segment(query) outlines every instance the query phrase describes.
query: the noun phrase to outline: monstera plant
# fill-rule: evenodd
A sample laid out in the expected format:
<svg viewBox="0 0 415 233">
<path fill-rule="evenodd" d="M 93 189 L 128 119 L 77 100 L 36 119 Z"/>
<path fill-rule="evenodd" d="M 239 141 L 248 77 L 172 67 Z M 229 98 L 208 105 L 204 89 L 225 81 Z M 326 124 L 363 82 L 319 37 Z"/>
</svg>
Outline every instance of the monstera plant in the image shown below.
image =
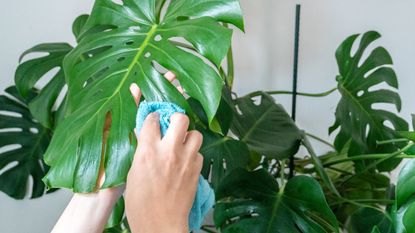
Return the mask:
<svg viewBox="0 0 415 233">
<path fill-rule="evenodd" d="M 6 94 L 0 98 L 0 190 L 17 200 L 26 197 L 37 198 L 60 187 L 83 193 L 95 191 L 99 172 L 104 170 L 106 179 L 102 189 L 124 184 L 136 145 L 134 134 L 135 119 L 134 102 L 128 88 L 133 82 L 139 85 L 146 100 L 174 102 L 184 108 L 192 121 L 191 127 L 200 130 L 205 138 L 200 152 L 205 158 L 202 173 L 210 182 L 216 193 L 216 202 L 213 216 L 214 224 L 203 225 L 202 230 L 207 232 L 240 233 L 322 233 L 326 232 L 375 233 L 415 233 L 415 160 L 410 160 L 401 171 L 397 184 L 390 180 L 388 173 L 397 167 L 404 158 L 415 158 L 415 132 L 410 131 L 408 124 L 398 113 L 401 108 L 401 99 L 397 92 L 398 82 L 389 53 L 382 47 L 369 48 L 381 35 L 373 31 L 348 37 L 336 51 L 339 73 L 336 78 L 338 86 L 322 94 L 294 93 L 305 96 L 326 96 L 336 91 L 341 95 L 329 133 L 336 135 L 333 144 L 299 128 L 282 106 L 275 101 L 274 95 L 292 93 L 285 91 L 255 91 L 241 97 L 232 91 L 234 72 L 231 42 L 233 30 L 245 30 L 239 0 L 96 0 L 90 15 L 81 15 L 75 20 L 72 29 L 78 45 L 59 43 L 40 44 L 22 53 L 15 77 L 15 85 L 6 89 Z M 128 232 L 128 224 L 124 216 L 123 199 L 119 199 L 105 232 Z M 175 74 L 185 94 L 180 93 L 175 86 L 162 76 L 168 69 Z M 311 146 L 310 139 L 332 147 L 327 153 L 318 155 Z M 397 111 L 389 110 L 381 104 L 391 104 Z M 290 158 L 294 158 L 294 166 L 288 166 Z M 29 189 L 27 185 L 29 178 L 33 181 Z M 34 58 L 26 59 L 26 55 L 31 53 Z"/>
</svg>

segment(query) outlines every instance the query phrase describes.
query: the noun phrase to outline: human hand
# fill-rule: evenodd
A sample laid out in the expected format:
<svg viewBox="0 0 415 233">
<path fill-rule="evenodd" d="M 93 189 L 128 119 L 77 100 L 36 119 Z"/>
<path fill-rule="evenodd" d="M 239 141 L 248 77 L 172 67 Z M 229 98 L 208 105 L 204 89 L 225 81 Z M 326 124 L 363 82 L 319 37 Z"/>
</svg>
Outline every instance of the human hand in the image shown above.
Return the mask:
<svg viewBox="0 0 415 233">
<path fill-rule="evenodd" d="M 152 112 L 146 119 L 141 130 L 136 151 L 132 165 L 127 178 L 126 193 L 125 192 L 126 213 L 132 232 L 137 233 L 141 232 L 146 233 L 150 232 L 165 233 L 183 233 L 188 232 L 188 218 L 194 199 L 197 188 L 197 184 L 202 166 L 203 162 L 203 158 L 198 152 L 202 143 L 202 135 L 197 131 L 187 131 L 189 124 L 189 120 L 186 115 L 179 113 L 175 113 L 171 118 L 170 125 L 165 136 L 161 139 L 158 115 Z M 141 94 L 138 87 L 134 84 L 130 89 L 138 104 Z M 170 80 L 175 78 L 170 76 Z"/>
<path fill-rule="evenodd" d="M 103 163 L 101 163 L 98 176 L 95 192 L 86 194 L 80 193 L 76 193 L 73 197 L 63 213 L 54 227 L 51 233 L 66 233 L 70 231 L 72 233 L 102 233 L 105 225 L 109 217 L 116 202 L 124 191 L 125 185 L 103 189 L 101 188 L 105 180 L 105 175 Z M 111 123 L 111 117 L 108 115 L 105 122 L 103 139 L 102 143 L 104 148 L 105 148 Z M 138 108 L 139 101 L 141 94 L 139 89 L 134 89 L 133 96 Z M 169 81 L 173 82 L 175 78 L 172 72 L 168 72 L 164 75 Z M 182 93 L 184 93 L 182 89 L 178 88 Z"/>
</svg>

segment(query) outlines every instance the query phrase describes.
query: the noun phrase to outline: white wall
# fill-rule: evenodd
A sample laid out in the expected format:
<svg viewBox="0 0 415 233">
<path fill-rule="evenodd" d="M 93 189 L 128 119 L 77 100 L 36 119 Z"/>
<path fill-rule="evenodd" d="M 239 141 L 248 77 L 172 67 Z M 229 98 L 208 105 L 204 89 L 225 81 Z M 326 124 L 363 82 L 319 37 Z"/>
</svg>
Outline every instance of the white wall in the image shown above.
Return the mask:
<svg viewBox="0 0 415 233">
<path fill-rule="evenodd" d="M 237 32 L 234 45 L 236 60 L 236 91 L 241 94 L 260 89 L 271 90 L 280 89 L 287 90 L 291 89 L 294 13 L 295 3 L 302 2 L 302 14 L 299 83 L 299 91 L 308 92 L 320 92 L 330 89 L 336 85 L 335 78 L 337 71 L 334 55 L 334 51 L 342 40 L 352 34 L 374 29 L 379 31 L 383 36 L 379 43 L 383 45 L 391 52 L 400 82 L 400 92 L 403 99 L 403 107 L 402 114 L 409 120 L 410 113 L 415 112 L 412 100 L 415 96 L 412 83 L 413 56 L 415 52 L 415 13 L 415 1 L 407 0 L 394 1 L 384 0 L 351 0 L 347 1 L 333 0 L 294 1 L 290 0 L 242 0 L 246 23 L 246 34 Z M 0 11 L 0 86 L 2 90 L 11 84 L 18 57 L 25 49 L 42 42 L 73 41 L 70 28 L 73 19 L 79 14 L 89 12 L 93 0 L 41 0 L 35 1 L 23 0 L 3 1 Z M 62 191 L 36 200 L 15 201 L 0 193 L 0 232 L 11 233 L 41 233 L 48 232 L 71 196 L 68 191 Z M 339 96 L 334 94 L 323 99 L 315 99 L 299 97 L 298 108 L 298 122 L 301 127 L 327 139 L 327 128 L 334 120 L 333 114 Z M 277 99 L 290 109 L 290 96 L 278 96 Z M 324 151 L 325 147 L 319 147 L 318 151 Z"/>
</svg>

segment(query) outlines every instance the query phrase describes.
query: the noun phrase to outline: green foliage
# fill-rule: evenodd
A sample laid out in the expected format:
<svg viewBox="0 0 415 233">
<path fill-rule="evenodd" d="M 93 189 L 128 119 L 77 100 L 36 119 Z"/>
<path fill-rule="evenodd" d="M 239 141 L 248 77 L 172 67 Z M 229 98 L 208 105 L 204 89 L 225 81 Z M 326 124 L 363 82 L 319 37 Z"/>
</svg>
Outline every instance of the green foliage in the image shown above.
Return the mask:
<svg viewBox="0 0 415 233">
<path fill-rule="evenodd" d="M 208 178 L 211 173 L 211 183 L 214 188 L 216 188 L 227 174 L 236 168 L 246 168 L 250 162 L 250 153 L 247 146 L 244 142 L 227 137 L 220 136 L 219 134 L 201 129 L 204 138 L 202 147 L 200 152 L 204 157 L 204 164 L 202 172 L 203 176 Z"/>
<path fill-rule="evenodd" d="M 230 46 L 232 31 L 221 24 L 221 22 L 243 27 L 242 18 L 238 1 L 234 0 L 207 0 L 201 1 L 183 0 L 173 1 L 168 5 L 165 15 L 161 16 L 161 8 L 157 8 L 154 0 L 137 1 L 126 0 L 121 4 L 108 0 L 97 0 L 91 14 L 80 32 L 78 46 L 65 57 L 64 68 L 69 89 L 68 98 L 68 108 L 65 119 L 56 129 L 51 143 L 45 156 L 46 163 L 52 166 L 44 180 L 49 187 L 62 187 L 71 188 L 77 192 L 89 192 L 94 189 L 100 164 L 104 164 L 106 178 L 103 188 L 119 185 L 125 181 L 135 147 L 131 139 L 133 135 L 135 107 L 134 101 L 129 91 L 129 86 L 134 82 L 139 85 L 145 98 L 151 101 L 171 101 L 180 105 L 198 122 L 197 118 L 183 96 L 160 73 L 160 66 L 173 71 L 187 94 L 201 103 L 211 124 L 220 103 L 223 81 L 214 67 L 219 67 Z M 108 113 L 112 117 L 108 140 L 103 148 L 102 129 Z M 195 53 L 183 50 L 178 44 L 176 38 L 181 38 L 190 43 Z M 206 63 L 200 56 L 207 60 Z"/>
<path fill-rule="evenodd" d="M 351 216 L 347 225 L 347 229 L 349 233 L 359 233 L 367 231 L 367 229 L 373 229 L 372 233 L 373 232 L 384 233 L 395 233 L 391 220 L 391 218 L 388 213 L 383 213 L 385 212 L 372 208 L 365 207 L 367 208 L 362 208 L 353 213 L 353 215 Z"/>
<path fill-rule="evenodd" d="M 415 231 L 415 225 L 414 221 L 415 215 L 415 161 L 409 161 L 401 171 L 398 178 L 398 183 L 396 189 L 396 199 L 395 204 L 393 208 L 393 218 L 395 227 L 397 233 L 410 233 Z"/>
<path fill-rule="evenodd" d="M 36 119 L 44 126 L 50 129 L 54 127 L 55 121 L 53 111 L 53 107 L 57 99 L 65 84 L 65 78 L 62 66 L 64 57 L 73 49 L 71 45 L 64 43 L 50 43 L 48 44 L 40 44 L 26 51 L 21 55 L 20 60 L 21 60 L 27 55 L 33 53 L 46 53 L 46 55 L 41 57 L 32 59 L 20 64 L 16 71 L 15 80 L 16 86 L 20 94 L 25 98 L 27 98 L 29 94 L 35 86 L 36 83 L 47 74 L 57 68 L 59 69 L 45 86 L 44 86 L 36 97 L 28 103 L 29 109 Z"/>
<path fill-rule="evenodd" d="M 380 37 L 379 33 L 372 31 L 362 34 L 357 51 L 352 54 L 352 49 L 359 35 L 354 35 L 346 39 L 339 47 L 336 52 L 336 57 L 339 68 L 339 75 L 335 78 L 338 82 L 338 89 L 342 97 L 336 109 L 336 120 L 333 126 L 329 128 L 330 133 L 339 128 L 334 144 L 339 152 L 350 139 L 349 156 L 370 153 L 388 153 L 398 150 L 397 146 L 393 144 L 378 145 L 377 141 L 393 139 L 397 137 L 396 130 L 403 131 L 408 129 L 407 123 L 399 116 L 391 112 L 379 108 L 375 108 L 375 104 L 383 103 L 392 104 L 399 112 L 401 108 L 401 99 L 397 93 L 388 89 L 383 89 L 371 90 L 371 88 L 383 83 L 394 88 L 398 88 L 398 82 L 394 70 L 388 65 L 392 65 L 392 59 L 384 47 L 377 47 L 371 51 L 367 58 L 364 59 L 364 55 L 370 44 Z M 389 161 L 387 164 L 383 164 L 382 169 L 389 171 L 395 167 L 400 161 L 394 162 Z M 356 164 L 358 169 L 364 169 L 365 162 L 360 161 Z M 386 123 L 390 123 L 393 126 L 387 126 Z"/>
<path fill-rule="evenodd" d="M 338 224 L 335 216 L 330 209 L 325 199 L 324 194 L 317 181 L 307 176 L 297 176 L 289 180 L 287 184 L 279 187 L 275 179 L 264 170 L 258 170 L 251 173 L 241 169 L 237 169 L 224 179 L 216 193 L 216 197 L 218 201 L 215 208 L 215 224 L 225 233 L 235 232 L 246 233 L 266 233 L 305 232 L 309 233 L 332 232 L 338 232 Z"/>
<path fill-rule="evenodd" d="M 29 194 L 31 198 L 41 197 L 45 192 L 45 186 L 41 179 L 46 173 L 48 168 L 44 163 L 42 157 L 50 141 L 52 132 L 35 121 L 28 108 L 27 103 L 37 96 L 31 91 L 27 93 L 28 99 L 21 98 L 16 89 L 13 85 L 5 90 L 8 95 L 0 95 L 0 146 L 3 150 L 0 153 L 0 182 L 0 190 L 10 196 L 17 199 L 22 199 Z M 30 177 L 34 181 L 30 190 L 28 187 Z"/>
<path fill-rule="evenodd" d="M 415 158 L 415 132 L 408 131 L 408 125 L 397 113 L 387 110 L 377 104 L 391 104 L 399 112 L 401 108 L 401 100 L 397 92 L 398 82 L 389 53 L 382 47 L 369 48 L 381 35 L 373 31 L 347 38 L 335 52 L 339 70 L 337 88 L 320 94 L 300 93 L 309 97 L 323 97 L 338 89 L 341 98 L 336 109 L 334 125 L 328 131 L 337 134 L 333 144 L 301 131 L 284 109 L 271 95 L 291 93 L 286 91 L 257 91 L 239 98 L 232 90 L 234 73 L 231 45 L 232 25 L 243 30 L 243 20 L 238 0 L 126 0 L 120 1 L 96 0 L 91 15 L 81 15 L 73 23 L 72 30 L 78 44 L 74 48 L 66 43 L 40 44 L 26 51 L 21 56 L 41 54 L 20 64 L 15 75 L 16 86 L 6 89 L 7 94 L 0 97 L 0 190 L 18 200 L 28 195 L 27 184 L 29 178 L 33 179 L 31 197 L 39 197 L 45 193 L 45 186 L 41 180 L 48 170 L 46 163 L 52 166 L 43 181 L 50 187 L 65 187 L 81 193 L 94 190 L 100 167 L 104 167 L 106 178 L 103 188 L 124 184 L 136 144 L 133 132 L 136 108 L 129 91 L 130 84 L 135 82 L 139 85 L 146 99 L 152 101 L 171 101 L 185 108 L 192 121 L 191 127 L 199 130 L 205 135 L 201 151 L 205 159 L 202 173 L 215 189 L 217 201 L 214 213 L 215 226 L 222 232 L 255 233 L 273 232 L 312 233 L 346 231 L 350 233 L 415 233 L 415 161 L 410 161 L 400 173 L 396 189 L 384 171 L 390 171 L 398 165 L 402 158 Z M 124 203 L 120 198 L 109 220 L 105 232 L 130 232 L 124 214 Z M 173 71 L 187 94 L 183 95 L 161 75 L 166 70 Z M 335 149 L 318 156 L 308 138 L 316 139 Z M 294 155 L 294 178 L 287 178 L 287 159 Z M 105 122 L 109 123 L 108 138 L 103 140 Z M 21 147 L 7 150 L 2 147 L 16 144 Z M 45 85 L 40 87 L 39 82 L 49 76 Z M 60 94 L 65 95 L 62 102 L 57 101 Z M 226 56 L 227 69 L 222 68 Z M 299 150 L 301 144 L 307 150 Z"/>
<path fill-rule="evenodd" d="M 265 93 L 261 93 L 257 104 L 249 95 L 245 97 L 236 99 L 235 104 L 238 109 L 234 115 L 234 119 L 232 123 L 232 130 L 243 142 L 247 143 L 250 149 L 268 157 L 280 159 L 286 159 L 297 152 L 300 144 L 301 134 L 294 122 L 281 105 L 275 103 L 275 100 L 269 95 Z"/>
</svg>

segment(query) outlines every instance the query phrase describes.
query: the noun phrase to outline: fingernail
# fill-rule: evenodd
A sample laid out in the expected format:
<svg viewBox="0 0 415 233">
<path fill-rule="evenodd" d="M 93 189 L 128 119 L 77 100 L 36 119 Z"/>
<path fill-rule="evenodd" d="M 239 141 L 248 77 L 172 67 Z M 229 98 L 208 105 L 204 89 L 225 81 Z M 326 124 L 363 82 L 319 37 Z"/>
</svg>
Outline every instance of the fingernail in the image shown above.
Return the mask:
<svg viewBox="0 0 415 233">
<path fill-rule="evenodd" d="M 150 117 L 154 119 L 159 118 L 159 113 L 157 112 L 153 112 L 149 114 L 149 118 Z"/>
<path fill-rule="evenodd" d="M 138 87 L 136 83 L 132 83 L 130 86 L 130 91 L 134 94 L 136 94 L 137 93 L 139 88 Z"/>
</svg>

